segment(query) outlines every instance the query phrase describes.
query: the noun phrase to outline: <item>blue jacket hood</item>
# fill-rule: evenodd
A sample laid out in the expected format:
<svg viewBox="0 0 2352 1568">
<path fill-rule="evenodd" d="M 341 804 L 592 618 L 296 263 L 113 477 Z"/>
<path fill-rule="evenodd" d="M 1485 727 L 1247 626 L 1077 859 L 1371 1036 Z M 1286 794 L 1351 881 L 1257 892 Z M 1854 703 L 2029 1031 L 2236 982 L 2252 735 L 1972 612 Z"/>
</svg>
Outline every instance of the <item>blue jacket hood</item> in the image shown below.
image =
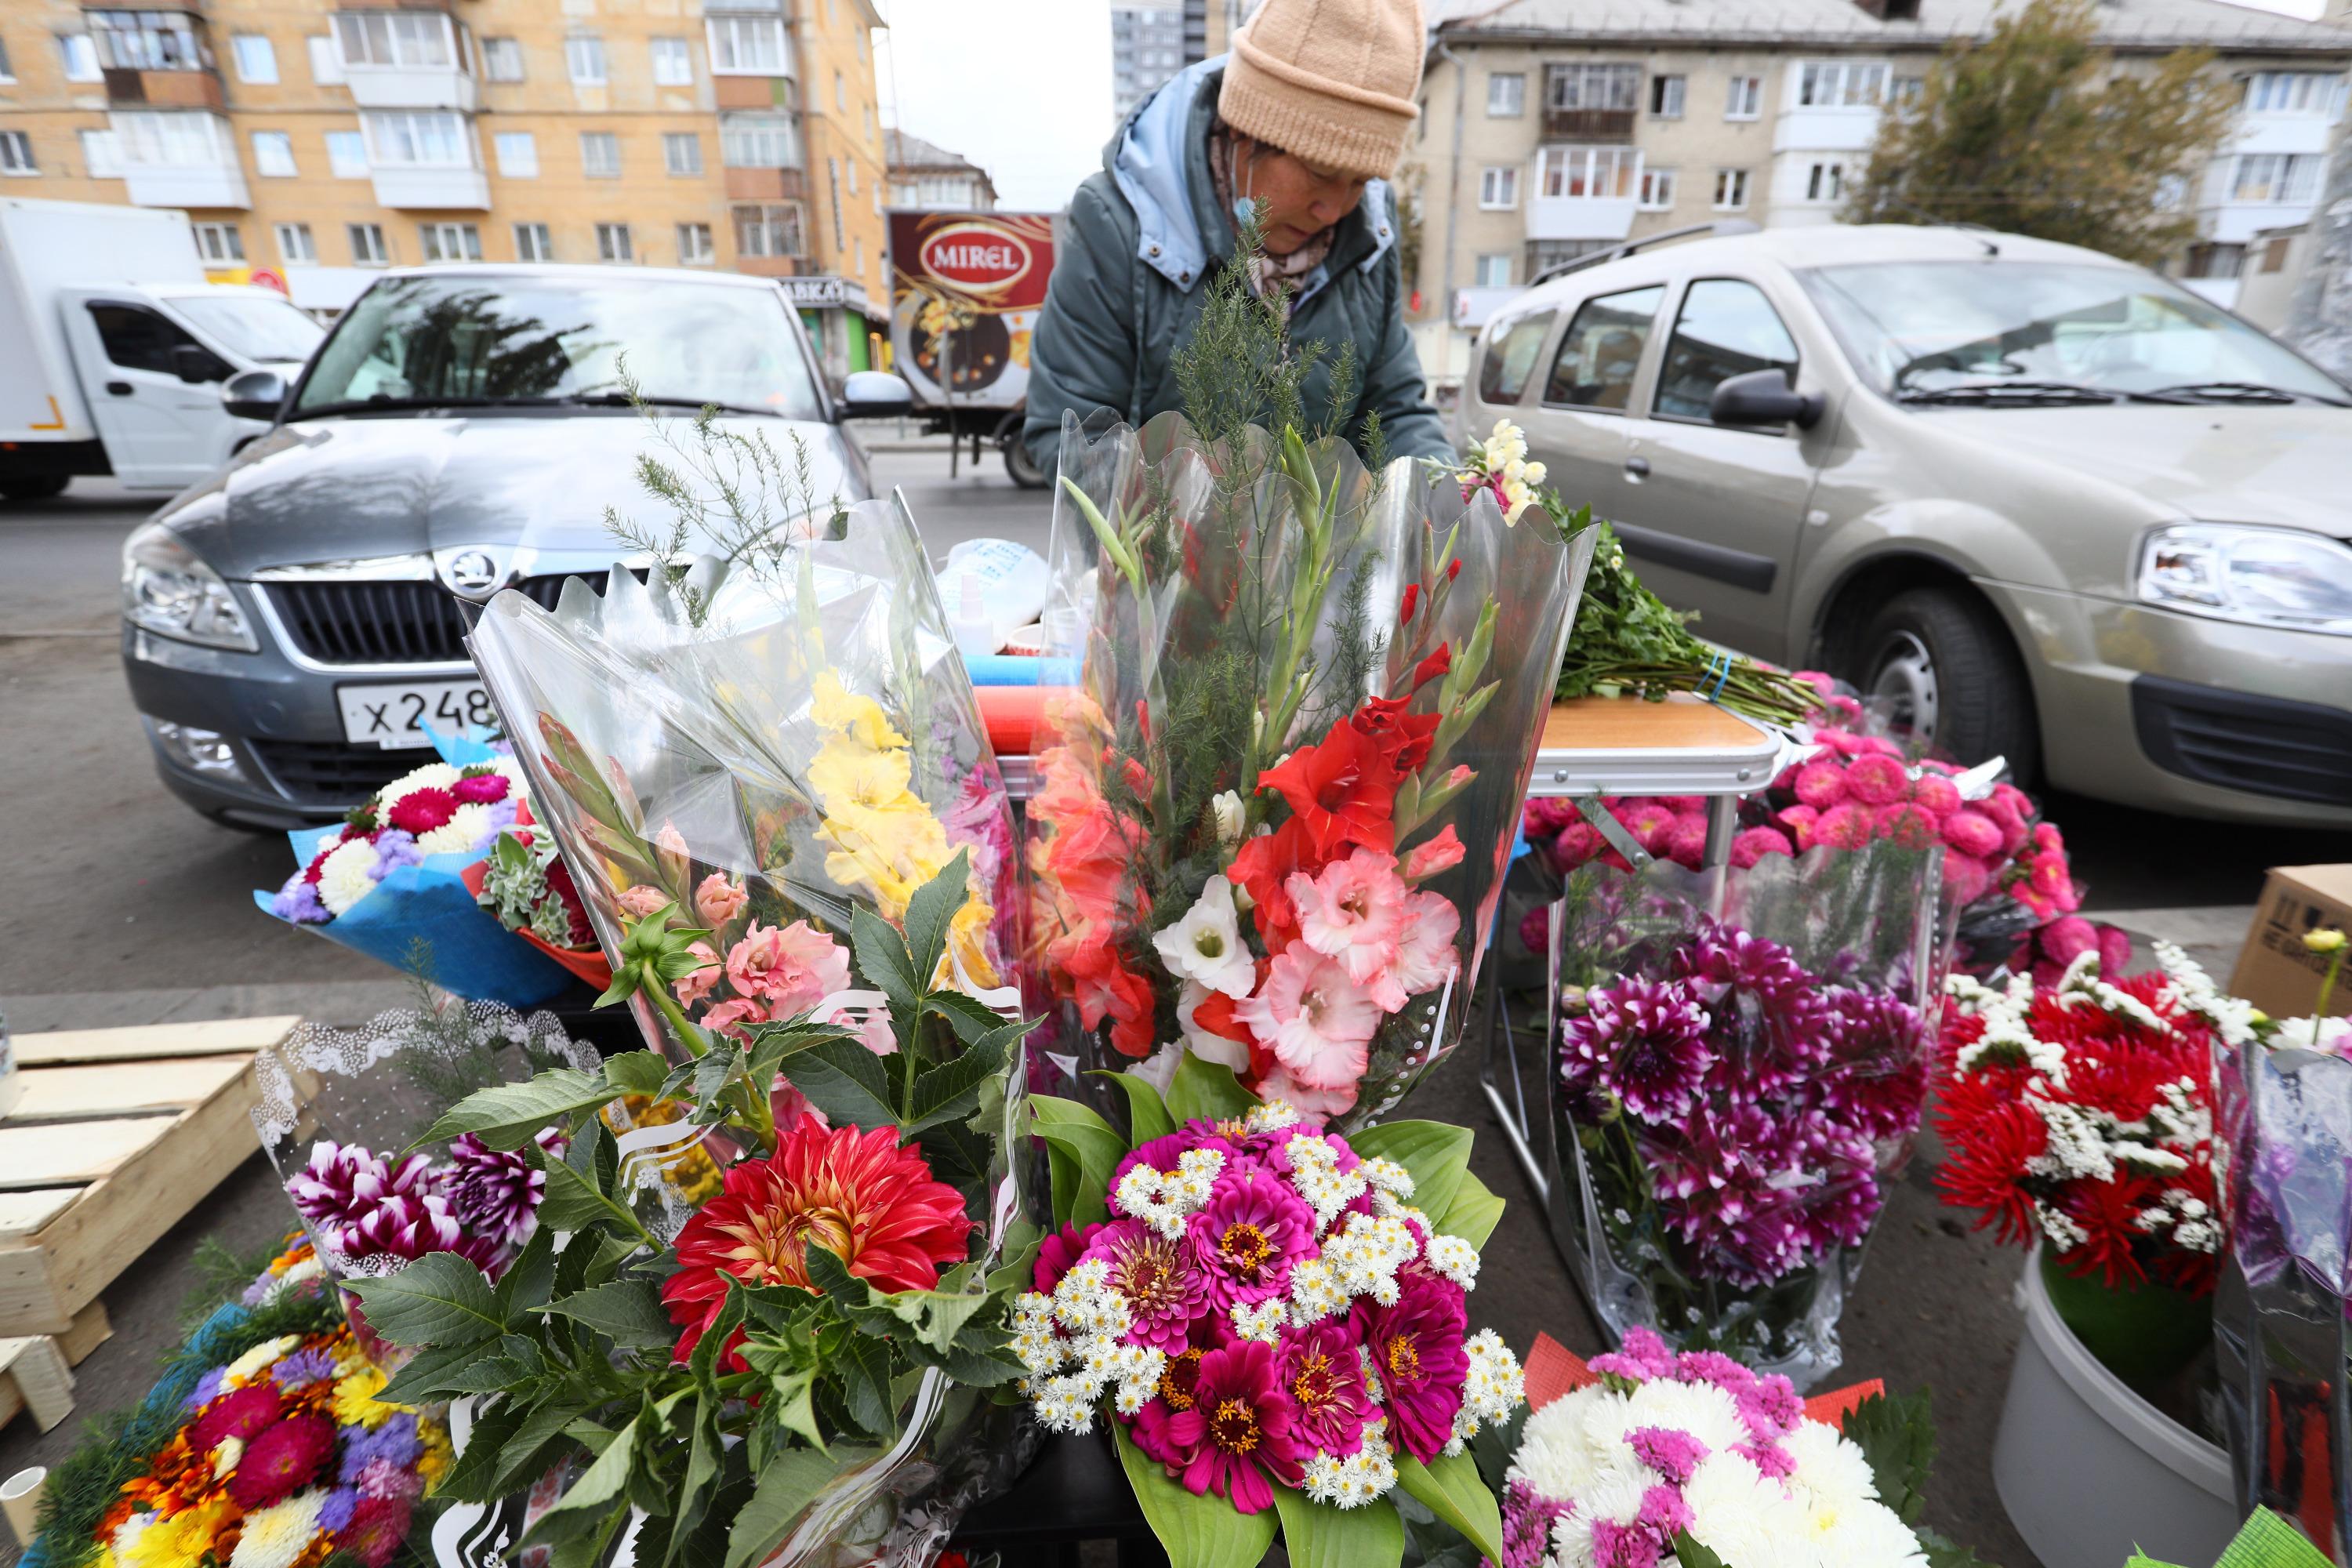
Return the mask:
<svg viewBox="0 0 2352 1568">
<path fill-rule="evenodd" d="M 1192 65 L 1162 85 L 1130 114 L 1105 151 L 1104 166 L 1139 219 L 1138 258 L 1187 291 L 1202 278 L 1213 244 L 1220 255 L 1230 248 L 1235 230 L 1232 216 L 1216 214 L 1212 191 L 1192 189 L 1195 178 L 1206 179 L 1206 138 L 1226 58 L 1221 55 Z M 1386 181 L 1369 181 L 1355 216 L 1370 243 L 1352 264 L 1368 272 L 1395 242 Z M 1319 268 L 1300 282 L 1299 300 L 1312 296 L 1328 279 Z M 1206 226 L 1219 216 L 1223 220 L 1213 232 Z"/>
</svg>

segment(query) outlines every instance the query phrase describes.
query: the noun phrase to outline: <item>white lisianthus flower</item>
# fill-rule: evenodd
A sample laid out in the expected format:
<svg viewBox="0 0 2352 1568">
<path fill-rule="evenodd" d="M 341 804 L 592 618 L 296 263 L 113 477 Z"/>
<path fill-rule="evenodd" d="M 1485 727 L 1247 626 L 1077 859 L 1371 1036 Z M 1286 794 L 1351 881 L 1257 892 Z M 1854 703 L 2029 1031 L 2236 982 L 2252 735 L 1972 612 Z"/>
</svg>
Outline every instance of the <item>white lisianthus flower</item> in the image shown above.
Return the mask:
<svg viewBox="0 0 2352 1568">
<path fill-rule="evenodd" d="M 1255 963 L 1242 939 L 1231 884 L 1221 874 L 1209 877 L 1200 897 L 1181 921 L 1155 934 L 1152 941 L 1163 962 L 1177 974 L 1237 999 L 1248 996 L 1256 981 Z"/>
<path fill-rule="evenodd" d="M 363 838 L 347 840 L 330 854 L 320 867 L 320 879 L 318 884 L 320 899 L 331 915 L 340 917 L 375 889 L 377 883 L 373 874 L 378 858 L 374 844 Z"/>
</svg>

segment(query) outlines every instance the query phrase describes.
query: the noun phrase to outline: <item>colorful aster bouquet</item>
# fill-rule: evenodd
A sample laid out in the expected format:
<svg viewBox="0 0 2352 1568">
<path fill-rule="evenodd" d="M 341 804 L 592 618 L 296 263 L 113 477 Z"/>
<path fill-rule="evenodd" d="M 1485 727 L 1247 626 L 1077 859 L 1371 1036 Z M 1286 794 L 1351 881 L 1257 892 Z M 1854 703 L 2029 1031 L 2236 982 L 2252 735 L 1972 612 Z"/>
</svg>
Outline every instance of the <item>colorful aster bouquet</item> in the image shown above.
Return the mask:
<svg viewBox="0 0 2352 1568">
<path fill-rule="evenodd" d="M 1078 686 L 1048 692 L 1035 745 L 1039 788 L 1029 805 L 1033 970 L 1076 1015 L 1081 1061 L 1144 1068 L 1162 1085 L 1186 1054 L 1233 1068 L 1253 1090 L 1351 1125 L 1386 1111 L 1457 1041 L 1561 647 L 1591 547 L 1543 524 L 1511 528 L 1492 502 L 1406 460 L 1367 467 L 1346 440 L 1310 435 L 1297 384 L 1318 347 L 1286 344 L 1282 307 L 1250 295 L 1238 265 L 1213 279 L 1199 331 L 1176 363 L 1186 413 L 1097 431 L 1066 426 L 1054 531 L 1047 651 L 1080 668 Z M 1338 407 L 1352 402 L 1353 367 L 1341 363 Z M 1377 459 L 1377 428 L 1359 434 Z"/>
<path fill-rule="evenodd" d="M 1502 1204 L 1467 1171 L 1471 1133 L 1438 1123 L 1399 1121 L 1343 1137 L 1323 1131 L 1288 1105 L 1255 1098 L 1226 1069 L 1193 1057 L 1178 1064 L 1166 1098 L 1138 1074 L 1123 1074 L 1131 1139 L 1074 1100 L 1033 1097 L 1034 1128 L 1052 1153 L 1055 1222 L 1012 1313 L 1012 1349 L 1027 1373 L 1019 1386 L 1043 1428 L 1083 1435 L 1102 1416 L 1144 1514 L 1178 1568 L 1257 1562 L 1280 1527 L 1292 1562 L 1396 1561 L 1403 1532 L 1391 1491 L 1401 1489 L 1489 1557 L 1499 1556 L 1498 1512 L 1465 1447 L 1485 1425 L 1507 1419 L 1521 1401 L 1519 1366 L 1496 1333 L 1468 1330 L 1467 1299 Z"/>
<path fill-rule="evenodd" d="M 256 891 L 255 903 L 275 916 L 407 972 L 423 965 L 425 977 L 459 995 L 523 1007 L 548 999 L 568 982 L 563 969 L 509 937 L 497 921 L 478 910 L 464 876 L 520 818 L 528 820 L 527 785 L 513 758 L 476 739 L 436 735 L 443 760 L 425 764 L 386 785 L 338 826 L 289 834 L 301 867 L 275 895 Z"/>
<path fill-rule="evenodd" d="M 1891 1401 L 1875 1383 L 1803 1402 L 1787 1377 L 1759 1374 L 1717 1352 L 1674 1352 L 1653 1331 L 1634 1327 L 1620 1350 L 1575 1365 L 1565 1390 L 1534 1390 L 1514 1447 L 1496 1445 L 1504 1500 L 1504 1549 L 1497 1568 L 1982 1568 L 1976 1558 L 1918 1523 L 1935 1444 L 1925 1395 Z"/>
<path fill-rule="evenodd" d="M 1858 854 L 1768 858 L 1727 877 L 1720 918 L 1707 914 L 1706 887 L 1664 862 L 1635 878 L 1590 865 L 1570 879 L 1568 924 L 1555 960 L 1562 982 L 1553 1102 L 1558 1226 L 1574 1239 L 1571 1263 L 1603 1323 L 1617 1334 L 1637 1325 L 1811 1383 L 1838 1364 L 1837 1321 L 1891 1178 L 1906 1158 L 1923 1110 L 1936 1003 L 1936 856 L 1884 842 Z"/>
<path fill-rule="evenodd" d="M 215 1310 L 165 1365 L 155 1389 L 135 1411 L 108 1419 L 51 1479 L 36 1548 L 46 1568 L 316 1568 L 331 1561 L 383 1568 L 403 1554 L 426 1493 L 449 1473 L 452 1457 L 446 1427 L 432 1415 L 377 1398 L 386 1381 L 346 1323 L 307 1242 L 299 1242 L 268 1266 L 236 1299 Z"/>
</svg>

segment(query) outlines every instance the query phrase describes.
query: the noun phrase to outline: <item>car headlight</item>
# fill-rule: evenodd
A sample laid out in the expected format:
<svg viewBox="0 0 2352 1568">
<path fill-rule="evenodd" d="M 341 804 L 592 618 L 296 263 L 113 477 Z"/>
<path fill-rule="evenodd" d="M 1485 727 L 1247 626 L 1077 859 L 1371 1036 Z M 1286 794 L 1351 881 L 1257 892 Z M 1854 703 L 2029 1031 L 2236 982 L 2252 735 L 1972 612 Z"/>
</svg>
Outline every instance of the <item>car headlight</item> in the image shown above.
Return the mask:
<svg viewBox="0 0 2352 1568">
<path fill-rule="evenodd" d="M 121 585 L 123 615 L 132 625 L 162 636 L 209 647 L 241 651 L 257 651 L 258 644 L 229 586 L 166 526 L 152 522 L 135 531 L 124 543 Z"/>
<path fill-rule="evenodd" d="M 2137 593 L 2142 600 L 2190 613 L 2237 622 L 2352 637 L 2352 547 L 2320 536 L 2294 530 L 2196 523 L 2158 528 L 2143 544 Z"/>
</svg>

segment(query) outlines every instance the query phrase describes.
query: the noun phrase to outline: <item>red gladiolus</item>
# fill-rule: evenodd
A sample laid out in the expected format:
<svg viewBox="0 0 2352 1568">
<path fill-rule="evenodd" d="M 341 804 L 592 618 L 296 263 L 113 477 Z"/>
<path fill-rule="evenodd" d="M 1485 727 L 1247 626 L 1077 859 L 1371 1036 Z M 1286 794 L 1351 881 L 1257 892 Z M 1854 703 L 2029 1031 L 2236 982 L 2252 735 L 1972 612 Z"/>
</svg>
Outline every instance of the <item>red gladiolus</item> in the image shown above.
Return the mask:
<svg viewBox="0 0 2352 1568">
<path fill-rule="evenodd" d="M 1462 561 L 1457 558 L 1449 562 L 1446 570 L 1447 580 L 1451 582 L 1458 578 L 1462 569 Z"/>
<path fill-rule="evenodd" d="M 1112 1018 L 1111 1043 L 1122 1055 L 1139 1058 L 1150 1054 L 1154 1043 L 1155 1000 L 1149 982 L 1130 969 L 1108 938 L 1096 937 L 1072 946 L 1063 963 L 1063 974 L 1087 1028 L 1097 1028 L 1108 1018 Z"/>
<path fill-rule="evenodd" d="M 916 1149 L 900 1147 L 893 1127 L 825 1129 L 806 1117 L 782 1136 L 773 1157 L 736 1164 L 725 1173 L 723 1191 L 689 1218 L 677 1240 L 680 1268 L 663 1287 L 662 1298 L 673 1321 L 684 1329 L 674 1353 L 679 1363 L 687 1361 L 724 1305 L 728 1275 L 750 1283 L 811 1289 L 805 1250 L 812 1240 L 840 1256 L 850 1273 L 886 1291 L 935 1289 L 940 1266 L 963 1260 L 971 1226 L 956 1189 L 935 1179 Z"/>
<path fill-rule="evenodd" d="M 1440 679 L 1449 673 L 1451 668 L 1451 644 L 1442 643 L 1420 662 L 1414 669 L 1412 689 L 1415 692 L 1433 679 Z"/>
<path fill-rule="evenodd" d="M 1370 737 L 1350 725 L 1335 727 L 1320 743 L 1300 747 L 1280 764 L 1261 773 L 1260 787 L 1277 790 L 1288 803 L 1324 861 L 1336 858 L 1349 846 L 1361 846 L 1387 853 L 1393 852 L 1392 805 L 1402 777 L 1389 754 Z"/>
<path fill-rule="evenodd" d="M 1409 623 L 1416 611 L 1421 593 L 1420 584 L 1415 583 L 1407 585 L 1403 593 L 1399 619 L 1400 626 Z"/>
</svg>

